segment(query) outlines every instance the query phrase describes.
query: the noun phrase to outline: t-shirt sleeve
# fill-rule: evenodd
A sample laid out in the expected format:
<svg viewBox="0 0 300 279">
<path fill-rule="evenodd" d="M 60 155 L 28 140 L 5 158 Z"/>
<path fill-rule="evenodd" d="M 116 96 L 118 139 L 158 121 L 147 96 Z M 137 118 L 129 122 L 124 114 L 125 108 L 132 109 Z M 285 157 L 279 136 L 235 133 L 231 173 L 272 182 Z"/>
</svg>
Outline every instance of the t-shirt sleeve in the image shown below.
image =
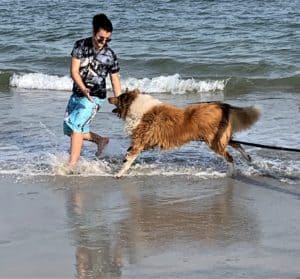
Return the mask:
<svg viewBox="0 0 300 279">
<path fill-rule="evenodd" d="M 80 41 L 76 41 L 75 43 L 72 51 L 71 54 L 72 57 L 77 58 L 79 59 L 83 57 L 83 50 L 82 43 Z"/>
<path fill-rule="evenodd" d="M 115 53 L 113 53 L 113 64 L 110 70 L 111 75 L 112 74 L 116 73 L 120 71 L 120 68 L 117 57 Z"/>
</svg>

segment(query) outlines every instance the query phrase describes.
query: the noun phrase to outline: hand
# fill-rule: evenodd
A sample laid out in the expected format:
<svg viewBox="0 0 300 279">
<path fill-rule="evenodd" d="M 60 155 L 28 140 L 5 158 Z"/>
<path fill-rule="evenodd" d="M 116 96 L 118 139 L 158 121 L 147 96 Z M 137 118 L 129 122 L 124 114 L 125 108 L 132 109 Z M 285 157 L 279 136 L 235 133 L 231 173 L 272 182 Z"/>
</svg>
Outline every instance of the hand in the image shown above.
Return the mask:
<svg viewBox="0 0 300 279">
<path fill-rule="evenodd" d="M 90 96 L 90 89 L 88 88 L 84 88 L 86 89 L 82 90 L 82 92 L 87 99 L 91 102 L 94 102 L 93 98 Z"/>
</svg>

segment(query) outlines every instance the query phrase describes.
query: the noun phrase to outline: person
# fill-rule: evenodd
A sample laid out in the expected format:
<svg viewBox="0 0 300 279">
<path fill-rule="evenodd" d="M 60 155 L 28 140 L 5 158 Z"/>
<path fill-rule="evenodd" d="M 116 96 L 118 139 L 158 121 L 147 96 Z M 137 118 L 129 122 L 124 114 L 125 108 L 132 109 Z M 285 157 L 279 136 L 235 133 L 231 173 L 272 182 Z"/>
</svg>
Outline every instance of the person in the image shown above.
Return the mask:
<svg viewBox="0 0 300 279">
<path fill-rule="evenodd" d="M 117 96 L 121 94 L 121 84 L 119 74 L 120 67 L 115 52 L 110 48 L 108 44 L 111 40 L 111 36 L 113 31 L 113 27 L 109 18 L 104 14 L 98 14 L 93 17 L 92 23 L 93 27 L 93 33 L 91 37 L 81 39 L 75 42 L 71 55 L 70 73 L 73 80 L 73 89 L 66 110 L 64 121 L 64 134 L 70 136 L 70 156 L 68 162 L 68 167 L 73 168 L 75 167 L 80 157 L 80 154 L 84 140 L 94 142 L 97 146 L 96 156 L 99 156 L 104 148 L 109 143 L 109 138 L 101 136 L 91 131 L 90 125 L 92 120 L 106 99 L 106 78 L 109 74 L 114 95 Z"/>
</svg>

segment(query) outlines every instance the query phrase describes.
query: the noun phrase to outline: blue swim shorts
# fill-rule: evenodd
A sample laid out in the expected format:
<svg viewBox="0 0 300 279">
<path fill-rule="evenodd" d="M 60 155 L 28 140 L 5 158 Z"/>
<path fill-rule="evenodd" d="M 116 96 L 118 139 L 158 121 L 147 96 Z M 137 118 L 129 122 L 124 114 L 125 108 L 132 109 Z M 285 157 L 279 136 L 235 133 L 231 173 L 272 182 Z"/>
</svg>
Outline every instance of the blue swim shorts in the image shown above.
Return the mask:
<svg viewBox="0 0 300 279">
<path fill-rule="evenodd" d="M 97 112 L 104 103 L 106 99 L 101 99 L 97 97 L 92 96 L 94 102 L 89 101 L 86 97 L 80 97 L 73 93 L 70 98 L 67 107 L 65 114 L 63 127 L 64 129 L 64 134 L 70 136 L 72 132 L 83 133 L 90 133 L 90 125 L 92 120 L 95 116 Z"/>
</svg>

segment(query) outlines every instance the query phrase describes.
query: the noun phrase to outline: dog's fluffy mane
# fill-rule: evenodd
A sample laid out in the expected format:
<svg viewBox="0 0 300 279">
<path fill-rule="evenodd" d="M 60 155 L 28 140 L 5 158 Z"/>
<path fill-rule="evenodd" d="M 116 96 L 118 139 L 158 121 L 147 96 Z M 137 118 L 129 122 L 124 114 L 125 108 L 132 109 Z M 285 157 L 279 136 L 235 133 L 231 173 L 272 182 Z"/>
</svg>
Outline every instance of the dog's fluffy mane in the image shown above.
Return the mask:
<svg viewBox="0 0 300 279">
<path fill-rule="evenodd" d="M 137 127 L 145 113 L 149 111 L 156 106 L 160 105 L 163 103 L 162 102 L 149 95 L 139 94 L 138 93 L 133 101 L 127 109 L 126 117 L 125 121 L 125 131 L 130 135 L 131 135 L 133 130 Z"/>
</svg>

